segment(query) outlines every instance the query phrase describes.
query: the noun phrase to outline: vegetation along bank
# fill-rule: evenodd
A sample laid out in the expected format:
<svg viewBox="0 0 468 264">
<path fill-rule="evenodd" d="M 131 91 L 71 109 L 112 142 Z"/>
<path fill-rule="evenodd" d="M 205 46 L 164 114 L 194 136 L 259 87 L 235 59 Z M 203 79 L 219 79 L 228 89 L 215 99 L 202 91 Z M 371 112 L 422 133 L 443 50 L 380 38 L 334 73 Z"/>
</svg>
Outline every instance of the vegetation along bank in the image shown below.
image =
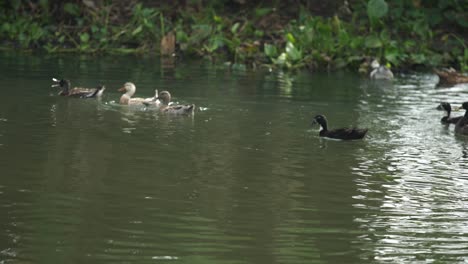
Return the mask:
<svg viewBox="0 0 468 264">
<path fill-rule="evenodd" d="M 175 54 L 181 58 L 196 57 L 208 58 L 216 63 L 227 63 L 235 67 L 258 67 L 263 66 L 293 69 L 306 67 L 312 70 L 333 70 L 345 68 L 357 70 L 374 57 L 396 69 L 451 67 L 464 71 L 468 71 L 468 0 L 331 0 L 327 1 L 311 0 L 272 0 L 258 1 L 236 0 L 177 0 L 173 1 L 95 0 L 39 0 L 33 1 L 11 0 L 0 2 L 0 48 L 6 50 L 16 49 L 26 51 L 97 53 Z"/>
</svg>

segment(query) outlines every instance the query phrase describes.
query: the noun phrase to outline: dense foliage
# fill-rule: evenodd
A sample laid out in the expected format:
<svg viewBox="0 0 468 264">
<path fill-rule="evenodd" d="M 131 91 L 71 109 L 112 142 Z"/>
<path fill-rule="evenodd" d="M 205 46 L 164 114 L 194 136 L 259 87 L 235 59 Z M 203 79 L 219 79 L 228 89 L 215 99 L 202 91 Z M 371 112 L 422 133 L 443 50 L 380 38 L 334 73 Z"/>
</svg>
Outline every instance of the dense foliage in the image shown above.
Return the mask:
<svg viewBox="0 0 468 264">
<path fill-rule="evenodd" d="M 349 67 L 355 69 L 374 56 L 398 68 L 406 68 L 420 65 L 428 67 L 451 66 L 468 71 L 468 51 L 466 42 L 468 29 L 468 0 L 401 0 L 321 1 L 291 0 L 287 1 L 203 0 L 155 1 L 139 1 L 73 0 L 65 1 L 43 0 L 31 1 L 11 0 L 0 3 L 0 45 L 4 48 L 32 49 L 50 52 L 103 52 L 144 53 L 159 51 L 162 38 L 171 31 L 176 36 L 177 54 L 181 56 L 202 56 L 221 62 L 229 62 L 235 65 L 266 66 L 290 68 L 307 67 L 316 70 Z"/>
</svg>

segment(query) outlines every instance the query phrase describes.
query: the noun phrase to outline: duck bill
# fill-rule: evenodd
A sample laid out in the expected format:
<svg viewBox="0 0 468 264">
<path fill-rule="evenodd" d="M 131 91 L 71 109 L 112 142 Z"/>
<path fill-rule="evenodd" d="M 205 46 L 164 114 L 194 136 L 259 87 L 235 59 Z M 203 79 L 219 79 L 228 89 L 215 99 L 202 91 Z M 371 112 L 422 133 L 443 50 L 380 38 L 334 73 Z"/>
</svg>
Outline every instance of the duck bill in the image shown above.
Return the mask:
<svg viewBox="0 0 468 264">
<path fill-rule="evenodd" d="M 125 92 L 126 91 L 125 87 L 122 87 L 117 90 L 120 92 Z"/>
</svg>

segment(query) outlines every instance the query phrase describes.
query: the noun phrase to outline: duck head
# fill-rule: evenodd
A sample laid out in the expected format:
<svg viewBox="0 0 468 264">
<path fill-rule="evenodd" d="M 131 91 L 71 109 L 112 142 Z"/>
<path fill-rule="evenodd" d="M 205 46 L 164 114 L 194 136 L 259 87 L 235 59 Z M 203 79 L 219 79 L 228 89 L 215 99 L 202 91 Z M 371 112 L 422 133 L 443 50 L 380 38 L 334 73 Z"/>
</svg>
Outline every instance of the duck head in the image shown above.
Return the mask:
<svg viewBox="0 0 468 264">
<path fill-rule="evenodd" d="M 451 110 L 451 106 L 450 103 L 446 102 L 441 102 L 440 105 L 442 109 L 449 113 L 450 113 L 452 109 Z"/>
<path fill-rule="evenodd" d="M 55 82 L 51 87 L 60 87 L 62 90 L 62 92 L 68 92 L 69 89 L 71 85 L 70 81 L 66 79 L 61 79 L 59 80 L 55 78 L 52 78 L 52 81 Z"/>
<path fill-rule="evenodd" d="M 460 105 L 460 109 L 468 110 L 468 102 L 463 102 L 461 106 Z"/>
<path fill-rule="evenodd" d="M 169 104 L 171 100 L 171 96 L 169 92 L 167 91 L 163 91 L 161 92 L 160 92 L 157 98 L 158 99 L 165 105 L 169 105 Z"/>
<path fill-rule="evenodd" d="M 125 94 L 131 97 L 132 96 L 133 96 L 136 90 L 136 86 L 132 83 L 130 82 L 126 82 L 123 87 L 122 87 L 117 91 L 124 92 L 125 92 Z"/>
<path fill-rule="evenodd" d="M 380 64 L 377 59 L 374 59 L 371 63 L 371 67 L 372 69 L 376 69 L 380 67 Z"/>
<path fill-rule="evenodd" d="M 326 132 L 327 128 L 327 121 L 325 116 L 320 114 L 315 116 L 312 122 L 312 125 L 317 124 L 319 124 L 321 126 L 321 130 L 325 130 Z"/>
</svg>

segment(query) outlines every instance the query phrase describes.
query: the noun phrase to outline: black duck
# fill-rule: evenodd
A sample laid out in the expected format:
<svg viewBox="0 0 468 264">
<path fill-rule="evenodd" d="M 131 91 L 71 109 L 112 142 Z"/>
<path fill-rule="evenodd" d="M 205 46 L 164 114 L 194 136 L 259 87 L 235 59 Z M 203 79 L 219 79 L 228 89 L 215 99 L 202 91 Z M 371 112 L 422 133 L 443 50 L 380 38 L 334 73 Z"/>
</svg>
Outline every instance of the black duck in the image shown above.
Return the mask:
<svg viewBox="0 0 468 264">
<path fill-rule="evenodd" d="M 463 117 L 459 119 L 455 126 L 455 132 L 460 134 L 467 135 L 468 135 L 468 102 L 464 102 L 461 107 L 461 109 L 465 109 L 466 111 Z"/>
<path fill-rule="evenodd" d="M 450 117 L 450 116 L 452 109 L 450 103 L 446 102 L 443 102 L 439 105 L 443 108 L 442 109 L 446 111 L 446 116 L 442 117 L 441 122 L 441 123 L 446 124 L 456 124 L 463 116 L 454 117 Z"/>
<path fill-rule="evenodd" d="M 328 126 L 326 117 L 323 115 L 315 115 L 314 119 L 312 124 L 316 124 L 318 123 L 321 127 L 319 134 L 320 137 L 326 137 L 336 139 L 347 140 L 362 139 L 366 134 L 368 130 L 369 129 L 347 128 L 343 128 L 328 130 Z"/>
</svg>

